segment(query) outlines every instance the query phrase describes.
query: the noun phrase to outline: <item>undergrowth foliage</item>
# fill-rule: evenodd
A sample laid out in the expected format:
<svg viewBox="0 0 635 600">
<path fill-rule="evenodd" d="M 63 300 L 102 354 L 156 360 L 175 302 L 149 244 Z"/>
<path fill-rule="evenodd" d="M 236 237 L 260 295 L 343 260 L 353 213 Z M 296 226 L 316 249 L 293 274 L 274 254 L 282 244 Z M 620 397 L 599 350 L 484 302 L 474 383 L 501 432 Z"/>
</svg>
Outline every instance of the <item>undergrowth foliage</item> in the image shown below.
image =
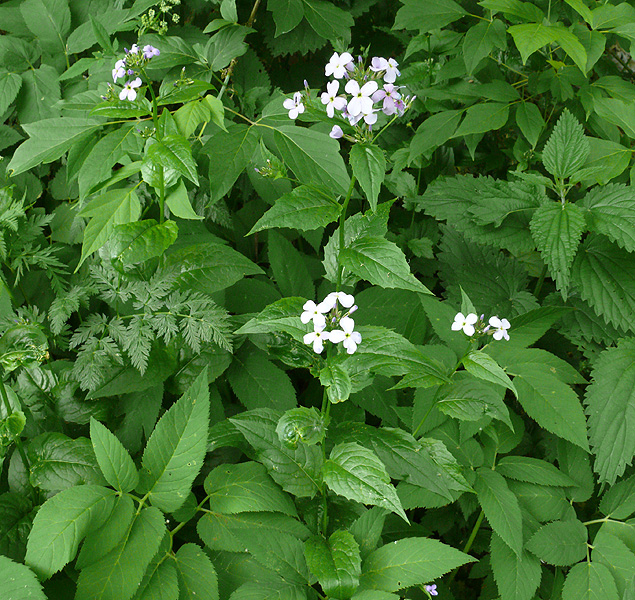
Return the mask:
<svg viewBox="0 0 635 600">
<path fill-rule="evenodd" d="M 634 8 L 627 2 L 467 0 L 11 0 L 0 6 L 0 598 L 8 600 L 399 600 L 552 600 L 635 600 L 635 199 L 632 158 L 635 129 Z"/>
</svg>

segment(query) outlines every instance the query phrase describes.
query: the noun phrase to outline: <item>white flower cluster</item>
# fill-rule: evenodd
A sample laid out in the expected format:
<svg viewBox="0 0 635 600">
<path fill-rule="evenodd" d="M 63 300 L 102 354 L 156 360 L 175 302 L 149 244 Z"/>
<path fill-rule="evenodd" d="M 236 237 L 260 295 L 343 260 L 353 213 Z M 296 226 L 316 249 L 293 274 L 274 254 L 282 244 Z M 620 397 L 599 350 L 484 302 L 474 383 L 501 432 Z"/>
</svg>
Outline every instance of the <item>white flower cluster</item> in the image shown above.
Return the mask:
<svg viewBox="0 0 635 600">
<path fill-rule="evenodd" d="M 463 331 L 466 336 L 473 337 L 475 333 L 493 335 L 494 340 L 499 340 L 504 339 L 509 341 L 509 337 L 508 330 L 511 326 L 509 321 L 505 318 L 501 319 L 497 316 L 490 317 L 487 327 L 484 321 L 484 314 L 480 318 L 474 313 L 470 313 L 466 316 L 459 312 L 456 315 L 451 327 L 455 331 Z"/>
<path fill-rule="evenodd" d="M 137 96 L 137 89 L 142 85 L 142 81 L 138 74 L 138 69 L 153 57 L 160 55 L 160 51 L 156 48 L 150 45 L 144 46 L 142 50 L 136 43 L 129 50 L 125 47 L 126 56 L 116 62 L 112 72 L 113 81 L 116 83 L 118 79 L 128 77 L 128 81 L 124 85 L 123 89 L 119 94 L 120 100 L 125 100 L 134 101 Z"/>
<path fill-rule="evenodd" d="M 303 339 L 305 344 L 313 346 L 313 350 L 317 353 L 321 353 L 324 348 L 324 342 L 329 341 L 335 344 L 342 342 L 348 354 L 353 354 L 362 340 L 361 333 L 354 331 L 354 321 L 350 316 L 357 308 L 352 295 L 341 292 L 333 292 L 328 294 L 324 300 L 318 304 L 309 299 L 303 306 L 304 311 L 301 315 L 301 321 L 306 324 L 312 321 L 314 330 L 306 334 Z M 345 311 L 339 309 L 338 304 L 342 307 Z"/>
<path fill-rule="evenodd" d="M 377 121 L 379 111 L 389 116 L 395 115 L 402 116 L 416 98 L 403 97 L 399 91 L 403 87 L 395 85 L 397 77 L 401 75 L 396 61 L 392 58 L 373 57 L 368 68 L 364 65 L 361 55 L 355 62 L 351 53 L 345 52 L 341 54 L 334 53 L 325 68 L 325 76 L 334 76 L 334 80 L 327 83 L 327 91 L 321 94 L 320 98 L 329 118 L 334 118 L 336 111 L 353 126 L 359 127 L 363 123 L 370 129 Z M 289 117 L 294 120 L 305 111 L 305 98 L 302 92 L 295 92 L 293 97 L 285 100 L 282 105 L 289 111 Z M 343 137 L 343 129 L 338 125 L 334 125 L 329 136 L 337 139 Z M 340 79 L 345 79 L 344 91 L 350 96 L 340 95 Z"/>
</svg>

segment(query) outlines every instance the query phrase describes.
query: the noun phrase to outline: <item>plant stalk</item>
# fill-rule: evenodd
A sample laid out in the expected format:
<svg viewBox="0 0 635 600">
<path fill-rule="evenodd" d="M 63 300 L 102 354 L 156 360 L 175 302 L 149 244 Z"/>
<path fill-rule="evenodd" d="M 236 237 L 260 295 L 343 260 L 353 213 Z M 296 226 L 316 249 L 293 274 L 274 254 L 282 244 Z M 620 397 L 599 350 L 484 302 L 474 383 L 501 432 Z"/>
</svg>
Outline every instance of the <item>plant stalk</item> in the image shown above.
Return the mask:
<svg viewBox="0 0 635 600">
<path fill-rule="evenodd" d="M 340 260 L 340 255 L 345 245 L 345 224 L 347 208 L 356 182 L 356 177 L 352 174 L 350 184 L 341 211 L 339 223 L 339 241 L 338 260 L 337 258 L 338 266 L 336 291 L 340 291 L 343 273 L 343 267 Z"/>
</svg>

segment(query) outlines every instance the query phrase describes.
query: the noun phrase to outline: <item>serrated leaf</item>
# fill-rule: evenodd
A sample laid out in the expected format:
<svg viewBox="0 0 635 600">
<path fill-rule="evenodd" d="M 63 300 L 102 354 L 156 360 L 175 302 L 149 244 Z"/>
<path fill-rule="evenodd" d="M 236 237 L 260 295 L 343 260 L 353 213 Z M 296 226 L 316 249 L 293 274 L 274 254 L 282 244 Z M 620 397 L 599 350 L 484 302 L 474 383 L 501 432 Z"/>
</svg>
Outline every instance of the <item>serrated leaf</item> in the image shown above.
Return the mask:
<svg viewBox="0 0 635 600">
<path fill-rule="evenodd" d="M 207 378 L 207 370 L 203 370 L 185 394 L 161 417 L 147 443 L 142 460 L 143 468 L 140 487 L 147 493 L 152 504 L 168 513 L 179 508 L 185 500 L 194 479 L 201 468 L 206 451 L 209 417 L 209 394 Z"/>
<path fill-rule="evenodd" d="M 532 600 L 541 578 L 541 566 L 538 559 L 524 549 L 519 557 L 507 546 L 499 536 L 493 532 L 491 542 L 491 550 L 490 559 L 494 576 L 501 598 L 508 600 Z"/>
<path fill-rule="evenodd" d="M 555 521 L 547 524 L 542 527 L 527 541 L 526 548 L 543 561 L 556 566 L 570 566 L 584 559 L 587 551 L 587 529 L 581 522 L 577 520 Z"/>
<path fill-rule="evenodd" d="M 115 504 L 116 493 L 112 490 L 95 485 L 83 485 L 63 490 L 47 501 L 39 510 L 34 520 L 33 527 L 28 541 L 25 561 L 42 579 L 47 579 L 62 568 L 75 557 L 79 544 L 88 532 L 101 526 L 108 518 Z"/>
<path fill-rule="evenodd" d="M 635 476 L 632 476 L 627 479 L 621 481 L 609 488 L 603 496 L 600 505 L 600 509 L 603 514 L 614 519 L 626 519 L 635 512 Z"/>
<path fill-rule="evenodd" d="M 583 562 L 574 566 L 567 575 L 562 591 L 562 600 L 618 600 L 618 595 L 614 580 L 608 568 L 601 563 Z"/>
<path fill-rule="evenodd" d="M 0 115 L 4 113 L 10 105 L 15 99 L 19 91 L 22 84 L 22 79 L 18 74 L 6 71 L 1 73 L 0 74 Z"/>
<path fill-rule="evenodd" d="M 155 163 L 166 168 L 171 168 L 197 185 L 198 185 L 198 178 L 196 162 L 192 156 L 191 148 L 189 143 L 185 137 L 178 135 L 168 135 L 149 146 L 147 156 Z"/>
<path fill-rule="evenodd" d="M 176 554 L 175 562 L 178 576 L 179 600 L 197 600 L 201 598 L 208 600 L 219 600 L 218 579 L 215 568 L 208 556 L 196 544 L 188 543 L 180 547 Z"/>
<path fill-rule="evenodd" d="M 611 573 L 615 581 L 619 598 L 629 599 L 628 588 L 632 588 L 634 580 L 633 575 L 635 571 L 635 556 L 630 543 L 632 539 L 632 527 L 621 523 L 617 526 L 628 533 L 620 538 L 619 534 L 613 535 L 608 527 L 602 526 L 593 540 L 593 546 L 591 557 L 593 562 L 605 565 Z"/>
<path fill-rule="evenodd" d="M 539 49 L 546 45 L 556 41 L 557 33 L 553 27 L 539 23 L 528 23 L 530 24 L 514 25 L 508 28 L 508 32 L 512 37 L 521 55 L 524 64 L 531 55 Z"/>
<path fill-rule="evenodd" d="M 498 129 L 504 126 L 507 121 L 509 114 L 509 104 L 494 102 L 487 102 L 469 107 L 466 112 L 465 117 L 452 137 L 466 136 L 475 134 L 479 134 Z"/>
<path fill-rule="evenodd" d="M 552 133 L 543 150 L 543 163 L 548 172 L 560 179 L 570 177 L 583 166 L 590 152 L 589 144 L 584 135 L 583 127 L 566 108 L 560 116 Z"/>
<path fill-rule="evenodd" d="M 412 537 L 399 540 L 381 547 L 370 554 L 363 563 L 360 589 L 375 589 L 391 592 L 415 585 L 425 584 L 438 578 L 451 570 L 469 562 L 475 562 L 472 557 L 434 539 Z"/>
<path fill-rule="evenodd" d="M 146 220 L 120 225 L 116 227 L 109 241 L 100 254 L 120 263 L 125 266 L 138 264 L 154 257 L 161 256 L 167 248 L 175 242 L 178 236 L 178 227 L 174 221 L 169 221 L 159 224 L 153 219 L 144 219 Z"/>
<path fill-rule="evenodd" d="M 551 464 L 543 460 L 530 457 L 518 456 L 506 456 L 501 458 L 496 467 L 496 471 L 507 478 L 541 485 L 570 487 L 577 485 L 574 480 Z"/>
<path fill-rule="evenodd" d="M 516 121 L 522 133 L 533 148 L 535 147 L 542 132 L 546 124 L 539 109 L 535 104 L 528 102 L 522 102 L 517 106 L 516 113 Z"/>
<path fill-rule="evenodd" d="M 353 144 L 349 158 L 353 173 L 363 190 L 370 205 L 371 210 L 375 211 L 381 186 L 385 177 L 386 167 L 386 159 L 383 151 L 380 147 L 373 144 L 365 143 Z"/>
<path fill-rule="evenodd" d="M 42 587 L 35 574 L 26 566 L 15 562 L 5 556 L 0 555 L 0 596 L 8 600 L 47 600 Z"/>
<path fill-rule="evenodd" d="M 511 390 L 517 396 L 516 388 L 505 372 L 492 357 L 479 350 L 474 350 L 464 357 L 462 361 L 463 365 L 468 372 L 480 379 L 491 382 Z"/>
<path fill-rule="evenodd" d="M 179 596 L 178 578 L 176 568 L 172 563 L 165 561 L 158 562 L 155 566 L 156 559 L 156 555 L 143 577 L 134 600 L 178 600 Z"/>
<path fill-rule="evenodd" d="M 322 472 L 324 480 L 330 489 L 337 494 L 364 504 L 369 504 L 383 507 L 399 515 L 408 522 L 400 501 L 381 460 L 372 452 L 354 442 L 337 444 L 331 452 L 329 458 L 324 464 Z"/>
<path fill-rule="evenodd" d="M 139 480 L 138 473 L 132 459 L 117 437 L 98 421 L 91 417 L 90 426 L 91 440 L 99 466 L 106 479 L 110 485 L 122 492 L 129 492 L 135 488 Z"/>
</svg>

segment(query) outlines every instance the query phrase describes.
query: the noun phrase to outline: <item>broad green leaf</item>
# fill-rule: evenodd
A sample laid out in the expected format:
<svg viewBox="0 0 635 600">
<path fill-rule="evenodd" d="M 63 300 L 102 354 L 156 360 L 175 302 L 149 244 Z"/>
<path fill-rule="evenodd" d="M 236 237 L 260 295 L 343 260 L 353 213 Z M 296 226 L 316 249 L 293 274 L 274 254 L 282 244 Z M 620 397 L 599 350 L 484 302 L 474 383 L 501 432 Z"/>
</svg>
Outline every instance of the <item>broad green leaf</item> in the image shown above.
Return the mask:
<svg viewBox="0 0 635 600">
<path fill-rule="evenodd" d="M 42 587 L 35 574 L 26 566 L 15 562 L 5 556 L 0 555 L 0 596 L 8 600 L 47 600 Z"/>
<path fill-rule="evenodd" d="M 98 421 L 91 417 L 90 426 L 90 434 L 97 461 L 104 476 L 110 485 L 122 492 L 129 492 L 135 488 L 139 480 L 138 473 L 132 459 L 117 437 Z"/>
<path fill-rule="evenodd" d="M 587 138 L 590 148 L 590 152 L 584 167 L 581 171 L 583 174 L 585 169 L 589 169 L 592 171 L 588 177 L 581 177 L 580 173 L 575 177 L 585 182 L 606 184 L 612 179 L 617 177 L 624 172 L 629 165 L 631 156 L 630 150 L 623 145 L 612 141 L 598 138 Z M 604 188 L 599 187 L 593 189 L 599 191 Z"/>
<path fill-rule="evenodd" d="M 194 99 L 198 99 L 206 92 L 215 88 L 212 84 L 201 80 L 190 80 L 185 83 L 176 85 L 166 93 L 158 98 L 157 102 L 159 106 L 163 105 L 180 103 L 187 103 Z M 176 119 L 176 113 L 172 116 Z"/>
<path fill-rule="evenodd" d="M 225 26 L 215 33 L 206 47 L 206 56 L 210 70 L 218 71 L 227 67 L 233 59 L 243 55 L 247 51 L 248 46 L 244 41 L 245 36 L 251 32 L 251 29 L 234 23 Z"/>
<path fill-rule="evenodd" d="M 507 121 L 509 113 L 509 105 L 495 102 L 485 102 L 487 103 L 473 105 L 467 109 L 465 117 L 457 129 L 452 136 L 452 138 L 474 134 L 478 134 L 499 129 L 504 126 Z"/>
<path fill-rule="evenodd" d="M 129 600 L 136 592 L 142 580 L 145 571 L 158 549 L 166 530 L 165 519 L 160 510 L 155 507 L 145 507 L 135 517 L 124 537 L 107 555 L 82 570 L 77 581 L 77 592 L 74 600 L 91 600 L 95 598 L 102 600 Z"/>
<path fill-rule="evenodd" d="M 518 557 L 499 536 L 493 532 L 491 542 L 491 551 L 490 558 L 493 574 L 501 597 L 510 600 L 532 600 L 541 578 L 541 565 L 538 559 L 525 550 Z"/>
<path fill-rule="evenodd" d="M 288 583 L 280 578 L 254 582 L 250 581 L 242 585 L 232 593 L 231 600 L 306 600 L 305 586 L 297 585 Z"/>
<path fill-rule="evenodd" d="M 535 104 L 528 102 L 523 102 L 517 105 L 516 114 L 516 121 L 522 133 L 534 149 L 542 132 L 546 125 L 539 108 Z"/>
<path fill-rule="evenodd" d="M 15 151 L 6 171 L 13 176 L 20 174 L 40 164 L 53 162 L 62 156 L 66 151 L 102 126 L 102 121 L 94 119 L 67 117 L 58 117 L 21 125 L 30 137 Z"/>
<path fill-rule="evenodd" d="M 570 518 L 570 501 L 567 499 L 563 488 L 552 486 L 547 486 L 511 480 L 508 480 L 508 485 L 510 489 L 517 497 L 523 513 L 540 522 L 544 522 L 563 519 Z"/>
<path fill-rule="evenodd" d="M 59 118 L 59 110 L 55 102 L 61 99 L 61 90 L 57 70 L 49 64 L 42 64 L 36 69 L 31 68 L 20 74 L 23 82 L 15 104 L 22 128 L 26 130 L 25 124 L 33 124 L 54 118 Z M 49 156 L 54 153 L 61 156 L 69 146 L 60 151 L 59 146 L 63 132 L 51 132 L 53 139 L 45 138 L 44 144 L 36 143 L 25 148 L 26 157 L 21 155 L 21 159 L 28 160 L 30 164 L 26 167 L 20 164 L 20 172 L 34 166 L 32 163 L 41 152 L 45 157 L 45 162 L 50 162 L 54 159 Z M 33 138 L 38 134 L 28 134 Z M 13 160 L 17 159 L 15 154 Z"/>
<path fill-rule="evenodd" d="M 586 421 L 580 401 L 577 395 L 569 386 L 553 375 L 548 365 L 537 363 L 527 363 L 516 368 L 517 373 L 514 380 L 518 394 L 518 400 L 530 417 L 547 430 L 579 446 L 584 450 L 588 450 L 586 427 Z"/>
<path fill-rule="evenodd" d="M 305 544 L 305 555 L 309 569 L 317 578 L 325 595 L 334 598 L 349 598 L 358 586 L 361 573 L 361 561 L 359 547 L 352 534 L 343 530 L 336 530 L 327 540 L 322 537 L 311 537 Z"/>
<path fill-rule="evenodd" d="M 463 56 L 466 66 L 467 74 L 471 76 L 475 69 L 482 59 L 486 58 L 494 48 L 504 48 L 506 44 L 506 29 L 504 23 L 498 19 L 493 19 L 490 21 L 484 20 L 471 27 L 466 33 L 462 44 Z"/>
<path fill-rule="evenodd" d="M 509 345 L 523 348 L 531 345 L 543 336 L 558 320 L 571 311 L 569 307 L 545 306 L 527 312 L 513 319 L 513 335 L 510 335 Z"/>
<path fill-rule="evenodd" d="M 354 23 L 353 19 L 349 12 L 325 0 L 303 0 L 304 4 L 304 16 L 314 31 L 322 37 L 328 39 L 345 38 L 350 35 L 349 29 Z"/>
<path fill-rule="evenodd" d="M 463 113 L 461 110 L 448 110 L 436 114 L 429 117 L 420 124 L 410 142 L 409 160 L 411 161 L 416 158 L 422 155 L 426 155 L 453 137 L 454 133 Z"/>
<path fill-rule="evenodd" d="M 200 124 L 211 120 L 211 112 L 208 103 L 200 99 L 198 99 L 186 103 L 174 113 L 173 117 L 179 129 L 179 131 L 185 138 L 189 138 L 196 130 Z"/>
<path fill-rule="evenodd" d="M 152 113 L 151 104 L 145 98 L 139 97 L 134 101 L 122 100 L 109 100 L 96 105 L 90 110 L 90 115 L 98 117 L 105 117 L 113 119 L 127 119 L 149 115 Z"/>
<path fill-rule="evenodd" d="M 107 520 L 115 504 L 116 493 L 112 490 L 95 485 L 82 485 L 63 490 L 47 501 L 39 510 L 34 520 L 33 527 L 28 541 L 25 561 L 42 579 L 47 579 L 62 568 L 75 557 L 79 544 L 89 531 L 97 529 Z"/>
<path fill-rule="evenodd" d="M 18 74 L 6 71 L 0 73 L 0 115 L 4 114 L 4 113 L 16 97 L 22 84 L 22 79 Z"/>
<path fill-rule="evenodd" d="M 157 562 L 157 558 L 161 553 L 160 549 L 159 552 L 151 562 L 139 586 L 137 593 L 133 596 L 133 600 L 178 600 L 179 596 L 179 586 L 176 568 L 171 562 L 165 561 Z"/>
<path fill-rule="evenodd" d="M 276 37 L 292 30 L 300 23 L 304 15 L 304 5 L 302 0 L 268 0 L 267 7 L 273 14 L 273 18 L 276 25 Z"/>
<path fill-rule="evenodd" d="M 464 357 L 462 361 L 463 365 L 468 372 L 480 379 L 491 382 L 511 390 L 517 396 L 516 388 L 505 372 L 492 357 L 479 350 L 474 350 Z"/>
<path fill-rule="evenodd" d="M 609 488 L 603 496 L 600 505 L 600 509 L 603 514 L 614 519 L 625 519 L 631 516 L 635 511 L 635 476 L 632 476 L 627 479 L 621 481 Z"/>
<path fill-rule="evenodd" d="M 570 566 L 584 559 L 587 551 L 587 529 L 579 520 L 568 520 L 566 521 L 555 521 L 542 526 L 527 542 L 526 548 L 544 562 L 558 566 Z"/>
<path fill-rule="evenodd" d="M 583 127 L 566 108 L 562 113 L 552 133 L 543 150 L 543 163 L 546 169 L 554 176 L 561 179 L 570 177 L 584 165 L 590 151 L 589 144 L 584 135 Z"/>
<path fill-rule="evenodd" d="M 203 100 L 206 103 L 210 110 L 212 122 L 219 126 L 223 131 L 227 132 L 227 129 L 225 125 L 224 106 L 221 100 L 215 96 L 210 94 L 205 96 Z"/>
<path fill-rule="evenodd" d="M 300 316 L 303 311 L 303 306 L 306 302 L 306 298 L 283 298 L 270 304 L 263 310 L 235 332 L 237 335 L 246 334 L 284 332 L 288 333 L 300 342 L 306 332 L 306 326 L 301 323 Z"/>
<path fill-rule="evenodd" d="M 632 359 L 635 354 L 635 341 L 631 338 L 619 342 L 617 347 L 604 350 L 594 364 L 593 381 L 586 391 L 585 403 L 589 426 L 589 441 L 595 456 L 594 467 L 600 481 L 613 485 L 618 477 L 622 475 L 627 465 L 631 464 L 635 453 L 635 366 Z"/>
<path fill-rule="evenodd" d="M 203 370 L 185 394 L 161 417 L 147 443 L 142 460 L 141 488 L 147 493 L 152 504 L 166 512 L 171 512 L 179 508 L 185 500 L 194 479 L 201 468 L 206 451 L 209 411 L 209 392 L 207 380 L 207 371 Z"/>
<path fill-rule="evenodd" d="M 104 246 L 100 255 L 105 255 L 112 260 L 117 262 L 124 266 L 139 264 L 151 258 L 163 255 L 166 249 L 176 241 L 178 234 L 178 228 L 175 222 L 169 220 L 159 225 L 153 218 L 131 223 L 123 224 L 116 227 L 108 243 Z"/>
<path fill-rule="evenodd" d="M 633 574 L 635 570 L 635 554 L 632 549 L 632 525 L 618 524 L 616 522 L 617 527 L 627 533 L 621 536 L 614 530 L 602 526 L 593 540 L 591 557 L 593 562 L 602 564 L 608 568 L 615 581 L 619 598 L 627 599 L 632 597 L 626 592 L 629 587 L 633 592 Z M 612 531 L 616 533 L 614 536 Z"/>
<path fill-rule="evenodd" d="M 198 600 L 202 598 L 209 600 L 219 600 L 218 580 L 214 566 L 209 558 L 197 544 L 189 543 L 180 547 L 176 553 L 176 558 L 175 562 L 178 576 L 179 600 Z"/>
<path fill-rule="evenodd" d="M 42 47 L 44 51 L 53 54 L 66 52 L 66 38 L 71 26 L 71 16 L 68 0 L 26 0 L 19 7 L 27 26 Z"/>
<path fill-rule="evenodd" d="M 82 255 L 77 270 L 88 256 L 103 246 L 109 239 L 117 225 L 124 224 L 136 221 L 141 213 L 141 207 L 139 199 L 134 188 L 119 188 L 105 192 L 93 200 L 80 211 L 79 216 L 91 218 L 85 229 L 82 247 Z"/>
<path fill-rule="evenodd" d="M 374 284 L 386 288 L 399 288 L 421 293 L 432 293 L 412 275 L 405 256 L 399 247 L 393 242 L 389 241 L 383 237 L 375 237 L 365 236 L 357 239 L 340 251 L 340 258 L 342 265 L 356 275 Z"/>
<path fill-rule="evenodd" d="M 545 14 L 535 4 L 528 2 L 523 2 L 519 0 L 482 0 L 478 3 L 485 8 L 497 12 L 501 12 L 519 17 L 526 21 L 531 21 L 540 22 L 545 18 Z"/>
<path fill-rule="evenodd" d="M 588 58 L 586 50 L 576 35 L 560 24 L 552 25 L 551 26 L 555 31 L 555 40 L 578 67 L 583 74 L 586 74 L 587 69 L 586 68 Z"/>
<path fill-rule="evenodd" d="M 573 8 L 588 24 L 592 25 L 593 21 L 593 16 L 591 11 L 582 0 L 565 0 L 567 4 Z"/>
<path fill-rule="evenodd" d="M 353 145 L 349 158 L 353 173 L 363 190 L 370 205 L 371 210 L 375 211 L 377 206 L 377 201 L 381 186 L 385 176 L 386 166 L 386 159 L 383 151 L 380 147 L 373 144 L 365 143 L 358 143 Z"/>
<path fill-rule="evenodd" d="M 174 216 L 185 219 L 201 220 L 204 218 L 195 212 L 190 202 L 187 189 L 181 178 L 177 185 L 170 189 L 166 194 L 165 201 L 171 212 Z"/>
<path fill-rule="evenodd" d="M 576 487 L 567 489 L 567 496 L 576 502 L 584 502 L 590 498 L 594 491 L 595 487 L 595 480 L 592 471 L 590 457 L 587 452 L 565 440 L 561 439 L 557 443 L 558 449 L 558 462 L 560 469 L 575 481 Z"/>
<path fill-rule="evenodd" d="M 324 439 L 326 432 L 326 425 L 327 418 L 314 407 L 309 408 L 300 406 L 286 411 L 280 419 L 276 427 L 276 432 L 280 441 L 281 442 L 291 448 L 295 448 L 298 443 L 310 445 L 321 443 Z"/>
<path fill-rule="evenodd" d="M 339 143 L 326 134 L 309 129 L 288 125 L 284 125 L 274 129 L 274 138 L 277 148 L 286 164 L 303 184 L 317 183 L 340 194 L 346 193 L 351 182 L 339 150 Z"/>
<path fill-rule="evenodd" d="M 570 487 L 576 485 L 575 481 L 550 463 L 543 460 L 530 457 L 518 456 L 506 456 L 501 458 L 496 467 L 496 471 L 505 477 L 510 479 L 543 485 Z"/>
<path fill-rule="evenodd" d="M 632 109 L 632 102 L 627 102 L 623 100 L 615 98 L 593 97 L 593 107 L 595 111 L 600 117 L 613 124 L 619 127 L 631 138 L 635 137 L 635 116 Z"/>
<path fill-rule="evenodd" d="M 249 235 L 265 229 L 286 227 L 307 231 L 323 227 L 334 221 L 339 217 L 341 209 L 340 205 L 324 191 L 314 187 L 302 185 L 294 188 L 292 192 L 282 195 L 276 202 L 257 222 L 248 233 Z"/>
<path fill-rule="evenodd" d="M 570 270 L 582 235 L 586 228 L 583 212 L 580 207 L 575 204 L 569 203 L 562 204 L 555 202 L 540 206 L 532 217 L 530 225 L 532 235 L 541 254 L 565 299 L 570 279 Z"/>
<path fill-rule="evenodd" d="M 268 233 L 268 257 L 275 280 L 283 296 L 299 296 L 307 298 L 314 298 L 315 290 L 311 276 L 307 266 L 305 257 L 299 252 L 291 242 L 280 233 L 271 229 Z"/>
<path fill-rule="evenodd" d="M 455 21 L 465 15 L 466 11 L 457 3 L 452 0 L 402 0 L 404 5 L 397 12 L 393 29 L 418 29 L 422 33 L 443 27 Z"/>
<path fill-rule="evenodd" d="M 517 556 L 521 557 L 523 543 L 521 510 L 516 497 L 510 490 L 504 478 L 498 472 L 482 467 L 476 471 L 477 476 L 474 485 L 480 505 L 491 527 Z"/>
<path fill-rule="evenodd" d="M 407 522 L 408 521 L 399 499 L 382 462 L 374 453 L 354 442 L 337 444 L 331 452 L 329 458 L 324 464 L 322 472 L 325 482 L 331 490 L 337 494 L 364 504 L 369 504 L 383 507 L 399 515 Z"/>
<path fill-rule="evenodd" d="M 440 577 L 446 573 L 464 564 L 475 561 L 472 557 L 434 539 L 410 537 L 387 544 L 379 548 L 370 554 L 363 563 L 360 587 L 364 589 L 392 592 L 412 586 L 428 583 Z"/>
<path fill-rule="evenodd" d="M 618 600 L 618 595 L 614 580 L 608 568 L 601 563 L 581 562 L 574 566 L 567 575 L 562 591 L 562 600 Z"/>
<path fill-rule="evenodd" d="M 352 388 L 352 383 L 348 371 L 342 366 L 336 363 L 330 364 L 328 363 L 319 373 L 320 382 L 324 387 L 330 402 L 334 404 L 345 401 L 349 398 Z"/>
<path fill-rule="evenodd" d="M 26 550 L 27 537 L 31 529 L 34 516 L 32 512 L 32 504 L 24 495 L 13 492 L 7 492 L 0 495 L 0 554 L 23 563 Z"/>
<path fill-rule="evenodd" d="M 168 135 L 149 146 L 148 151 L 149 158 L 165 168 L 171 168 L 197 185 L 198 185 L 197 165 L 192 155 L 190 144 L 185 137 L 178 135 Z"/>
<path fill-rule="evenodd" d="M 222 465 L 215 468 L 206 478 L 204 484 L 205 490 L 209 496 L 210 509 L 216 512 L 232 514 L 246 511 L 251 512 L 265 511 L 280 512 L 294 516 L 296 512 L 293 502 L 273 481 L 269 476 L 264 466 L 258 463 L 251 461 L 246 463 Z"/>
<path fill-rule="evenodd" d="M 508 28 L 508 33 L 512 36 L 522 58 L 524 64 L 530 56 L 539 49 L 556 41 L 557 37 L 557 32 L 555 28 L 550 26 L 539 23 L 528 23 L 530 24 L 514 25 Z"/>
</svg>

